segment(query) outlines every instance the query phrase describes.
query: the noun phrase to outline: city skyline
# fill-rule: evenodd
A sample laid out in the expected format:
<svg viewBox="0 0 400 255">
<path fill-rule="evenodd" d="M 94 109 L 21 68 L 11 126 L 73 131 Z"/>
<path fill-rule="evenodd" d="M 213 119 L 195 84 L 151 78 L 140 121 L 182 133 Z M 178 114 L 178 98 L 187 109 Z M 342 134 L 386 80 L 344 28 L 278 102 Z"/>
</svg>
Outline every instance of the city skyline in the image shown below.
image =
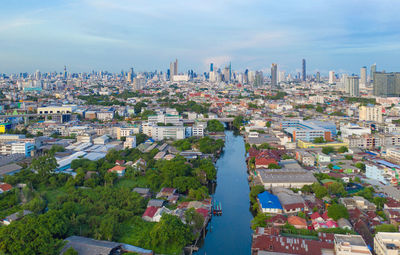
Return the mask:
<svg viewBox="0 0 400 255">
<path fill-rule="evenodd" d="M 257 1 L 243 2 L 235 0 L 231 1 L 157 2 L 136 1 L 76 0 L 72 1 L 20 1 L 16 3 L 9 2 L 2 6 L 0 31 L 6 40 L 0 41 L 0 73 L 33 72 L 38 69 L 45 72 L 59 70 L 65 65 L 73 72 L 83 72 L 93 70 L 106 70 L 112 72 L 118 72 L 122 69 L 126 70 L 132 66 L 139 71 L 159 70 L 166 71 L 171 60 L 176 58 L 180 60 L 182 70 L 194 69 L 198 74 L 208 70 L 211 62 L 217 67 L 222 68 L 232 62 L 234 70 L 268 70 L 272 63 L 278 63 L 278 69 L 291 73 L 301 72 L 301 59 L 307 59 L 307 73 L 312 74 L 318 71 L 325 76 L 330 69 L 336 72 L 359 73 L 360 67 L 378 63 L 380 70 L 393 71 L 399 70 L 398 57 L 400 30 L 396 25 L 400 19 L 396 14 L 400 8 L 400 4 L 382 0 L 377 6 L 374 1 L 363 1 L 361 6 L 360 1 L 310 1 L 303 3 L 288 1 L 281 3 Z"/>
</svg>

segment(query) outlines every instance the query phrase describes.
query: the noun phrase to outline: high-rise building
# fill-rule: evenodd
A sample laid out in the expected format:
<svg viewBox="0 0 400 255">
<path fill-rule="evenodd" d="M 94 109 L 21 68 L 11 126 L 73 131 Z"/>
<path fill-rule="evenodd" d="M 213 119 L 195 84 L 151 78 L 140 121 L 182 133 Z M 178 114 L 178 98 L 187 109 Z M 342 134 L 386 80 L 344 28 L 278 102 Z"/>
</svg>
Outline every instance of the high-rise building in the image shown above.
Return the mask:
<svg viewBox="0 0 400 255">
<path fill-rule="evenodd" d="M 302 61 L 302 81 L 306 81 L 306 61 L 304 58 Z"/>
<path fill-rule="evenodd" d="M 174 75 L 178 75 L 178 60 L 176 59 L 175 61 L 170 63 L 170 79 L 172 82 L 173 78 Z"/>
<path fill-rule="evenodd" d="M 277 85 L 277 64 L 273 63 L 272 62 L 271 71 L 271 85 L 272 87 L 276 87 Z"/>
<path fill-rule="evenodd" d="M 357 76 L 348 76 L 350 77 L 346 77 L 345 84 L 345 90 L 349 95 L 353 97 L 357 97 L 360 95 L 359 92 L 359 77 Z"/>
<path fill-rule="evenodd" d="M 286 81 L 285 76 L 285 72 L 283 71 L 279 71 L 278 74 L 278 83 Z"/>
<path fill-rule="evenodd" d="M 374 65 L 371 65 L 370 78 L 371 82 L 375 81 L 374 80 L 374 73 L 375 73 L 377 69 L 376 64 L 372 64 Z"/>
<path fill-rule="evenodd" d="M 264 80 L 263 77 L 263 72 L 261 71 L 257 71 L 255 72 L 254 83 L 254 87 L 262 87 L 263 83 L 264 83 L 263 80 Z"/>
<path fill-rule="evenodd" d="M 334 84 L 335 82 L 335 72 L 333 71 L 329 71 L 329 84 Z"/>
<path fill-rule="evenodd" d="M 376 122 L 381 123 L 383 122 L 382 109 L 382 107 L 380 106 L 361 106 L 359 109 L 359 120 L 362 121 L 372 121 Z"/>
<path fill-rule="evenodd" d="M 399 97 L 400 95 L 400 72 L 392 73 L 378 72 L 374 72 L 373 77 L 373 94 L 374 96 L 385 97 Z"/>
<path fill-rule="evenodd" d="M 365 66 L 361 68 L 360 71 L 360 86 L 366 87 L 367 85 L 367 69 Z"/>
<path fill-rule="evenodd" d="M 317 72 L 316 75 L 316 82 L 320 82 L 320 72 Z"/>
<path fill-rule="evenodd" d="M 214 64 L 212 62 L 210 65 L 210 72 L 213 72 L 214 70 Z"/>
</svg>

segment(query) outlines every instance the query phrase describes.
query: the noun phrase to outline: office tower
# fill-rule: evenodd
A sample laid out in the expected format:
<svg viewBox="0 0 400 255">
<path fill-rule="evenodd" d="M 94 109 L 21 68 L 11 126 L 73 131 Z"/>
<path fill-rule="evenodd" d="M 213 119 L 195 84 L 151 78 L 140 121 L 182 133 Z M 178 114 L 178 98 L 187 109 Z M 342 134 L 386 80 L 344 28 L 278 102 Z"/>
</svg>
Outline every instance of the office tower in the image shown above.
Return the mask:
<svg viewBox="0 0 400 255">
<path fill-rule="evenodd" d="M 306 81 L 306 61 L 304 58 L 302 61 L 302 81 Z"/>
<path fill-rule="evenodd" d="M 280 71 L 279 73 L 278 71 L 278 83 L 286 81 L 285 80 L 285 72 L 284 71 Z"/>
<path fill-rule="evenodd" d="M 392 73 L 378 72 L 374 72 L 373 77 L 373 94 L 374 96 L 385 97 L 399 97 L 400 95 L 400 72 Z"/>
<path fill-rule="evenodd" d="M 256 71 L 254 79 L 254 82 L 253 86 L 256 87 L 262 87 L 263 83 L 264 83 L 263 80 L 263 72 L 261 71 Z"/>
<path fill-rule="evenodd" d="M 367 69 L 365 66 L 361 68 L 360 71 L 360 86 L 365 87 L 367 86 Z"/>
<path fill-rule="evenodd" d="M 227 68 L 226 66 L 223 70 L 223 81 L 228 82 L 230 81 L 230 70 L 229 65 Z"/>
<path fill-rule="evenodd" d="M 214 64 L 212 62 L 210 65 L 210 72 L 213 72 L 214 70 Z"/>
<path fill-rule="evenodd" d="M 335 72 L 333 71 L 329 71 L 329 84 L 334 84 L 335 82 Z"/>
<path fill-rule="evenodd" d="M 349 95 L 353 97 L 357 97 L 360 95 L 359 92 L 359 77 L 357 76 L 348 76 L 350 77 L 346 77 L 345 82 L 345 92 L 349 94 Z"/>
<path fill-rule="evenodd" d="M 276 87 L 277 85 L 277 64 L 273 63 L 272 62 L 271 71 L 271 85 L 272 87 Z"/>
<path fill-rule="evenodd" d="M 317 72 L 316 75 L 316 81 L 319 82 L 320 82 L 320 72 Z"/>
<path fill-rule="evenodd" d="M 249 72 L 247 68 L 244 73 L 244 82 L 245 84 L 249 84 Z"/>
<path fill-rule="evenodd" d="M 374 65 L 371 65 L 370 78 L 371 82 L 375 81 L 374 80 L 374 73 L 376 72 L 377 68 L 376 69 L 376 64 L 372 64 Z"/>
<path fill-rule="evenodd" d="M 130 84 L 133 80 L 133 77 L 131 72 L 129 72 L 127 76 L 127 80 Z"/>
<path fill-rule="evenodd" d="M 64 67 L 64 71 L 63 78 L 66 79 L 67 79 L 67 70 L 65 65 Z"/>
<path fill-rule="evenodd" d="M 36 70 L 35 74 L 35 78 L 36 80 L 40 80 L 41 78 L 41 74 L 39 70 Z"/>
<path fill-rule="evenodd" d="M 171 62 L 170 65 L 170 81 L 174 80 L 173 79 L 173 76 L 178 75 L 178 61 L 176 58 L 175 62 Z"/>
<path fill-rule="evenodd" d="M 376 122 L 381 123 L 383 122 L 382 109 L 382 107 L 380 106 L 361 106 L 359 109 L 359 120 L 362 121 L 372 121 Z"/>
</svg>

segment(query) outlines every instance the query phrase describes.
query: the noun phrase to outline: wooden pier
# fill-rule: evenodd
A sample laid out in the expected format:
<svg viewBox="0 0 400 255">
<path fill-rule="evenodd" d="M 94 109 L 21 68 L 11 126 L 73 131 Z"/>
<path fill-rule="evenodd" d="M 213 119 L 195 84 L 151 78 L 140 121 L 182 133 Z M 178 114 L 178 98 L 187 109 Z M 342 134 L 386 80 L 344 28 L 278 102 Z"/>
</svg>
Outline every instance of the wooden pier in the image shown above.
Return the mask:
<svg viewBox="0 0 400 255">
<path fill-rule="evenodd" d="M 214 201 L 214 202 L 212 206 L 212 214 L 215 216 L 221 216 L 222 214 L 222 206 L 221 202 Z"/>
</svg>

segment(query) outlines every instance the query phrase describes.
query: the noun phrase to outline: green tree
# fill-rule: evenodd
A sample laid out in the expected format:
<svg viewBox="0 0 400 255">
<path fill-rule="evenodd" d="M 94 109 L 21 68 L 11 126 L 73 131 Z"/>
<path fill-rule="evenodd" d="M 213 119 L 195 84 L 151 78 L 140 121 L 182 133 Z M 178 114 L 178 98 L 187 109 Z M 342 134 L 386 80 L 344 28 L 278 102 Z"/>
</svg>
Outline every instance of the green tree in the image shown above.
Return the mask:
<svg viewBox="0 0 400 255">
<path fill-rule="evenodd" d="M 345 146 L 341 146 L 338 150 L 339 153 L 344 153 L 348 152 L 348 148 Z"/>
<path fill-rule="evenodd" d="M 266 227 L 266 221 L 268 218 L 266 214 L 262 213 L 258 213 L 252 220 L 251 222 L 251 226 L 254 231 L 257 227 Z"/>
<path fill-rule="evenodd" d="M 336 221 L 337 220 L 341 218 L 343 218 L 348 219 L 349 215 L 349 214 L 346 207 L 344 205 L 340 204 L 334 204 L 328 207 L 328 216 L 334 220 Z"/>
<path fill-rule="evenodd" d="M 398 230 L 395 225 L 389 224 L 380 224 L 375 227 L 375 233 L 382 232 L 398 232 Z"/>
<path fill-rule="evenodd" d="M 182 247 L 188 244 L 193 239 L 193 235 L 190 227 L 182 223 L 182 221 L 176 216 L 168 214 L 164 214 L 162 217 L 160 222 L 151 230 L 150 235 L 151 243 L 152 247 Z"/>
<path fill-rule="evenodd" d="M 347 193 L 343 185 L 344 184 L 342 184 L 338 182 L 334 182 L 328 186 L 328 192 L 333 195 L 345 196 Z"/>
<path fill-rule="evenodd" d="M 240 130 L 240 128 L 243 122 L 244 118 L 243 116 L 239 115 L 240 116 L 236 116 L 233 121 L 233 126 L 238 130 Z"/>
<path fill-rule="evenodd" d="M 210 132 L 224 132 L 225 128 L 223 124 L 220 121 L 216 120 L 209 120 L 207 123 L 207 130 Z"/>
<path fill-rule="evenodd" d="M 378 210 L 382 210 L 383 207 L 387 200 L 386 198 L 382 197 L 374 197 L 373 199 L 373 203 L 376 205 Z"/>
<path fill-rule="evenodd" d="M 279 169 L 283 168 L 279 165 L 273 163 L 268 165 L 268 169 Z"/>
<path fill-rule="evenodd" d="M 67 255 L 78 255 L 78 252 L 71 247 L 69 248 L 62 254 Z"/>
<path fill-rule="evenodd" d="M 316 137 L 318 138 L 314 138 L 313 143 L 319 144 L 324 143 L 326 143 L 325 139 L 322 137 Z"/>
<path fill-rule="evenodd" d="M 258 194 L 259 194 L 265 191 L 265 190 L 264 186 L 260 185 L 254 185 L 256 186 L 252 186 L 249 195 L 251 203 L 253 204 L 257 203 L 257 198 Z"/>
<path fill-rule="evenodd" d="M 327 155 L 328 155 L 333 152 L 334 152 L 334 148 L 331 146 L 327 146 L 322 148 L 322 152 Z"/>
<path fill-rule="evenodd" d="M 190 225 L 195 229 L 197 230 L 201 229 L 204 223 L 204 217 L 199 213 L 192 207 L 185 211 L 185 219 L 186 223 Z"/>
<path fill-rule="evenodd" d="M 361 162 L 358 162 L 354 165 L 358 168 L 363 172 L 365 172 L 366 168 L 365 164 Z"/>
<path fill-rule="evenodd" d="M 324 110 L 319 104 L 316 108 L 316 112 L 323 113 L 324 111 Z"/>
<path fill-rule="evenodd" d="M 47 154 L 34 159 L 33 159 L 30 167 L 40 175 L 38 176 L 44 177 L 48 175 L 54 171 L 58 166 L 58 165 L 57 161 L 53 155 Z"/>
<path fill-rule="evenodd" d="M 321 199 L 327 195 L 328 193 L 327 189 L 323 186 L 318 183 L 315 183 L 311 186 L 314 193 L 317 198 Z"/>
</svg>

